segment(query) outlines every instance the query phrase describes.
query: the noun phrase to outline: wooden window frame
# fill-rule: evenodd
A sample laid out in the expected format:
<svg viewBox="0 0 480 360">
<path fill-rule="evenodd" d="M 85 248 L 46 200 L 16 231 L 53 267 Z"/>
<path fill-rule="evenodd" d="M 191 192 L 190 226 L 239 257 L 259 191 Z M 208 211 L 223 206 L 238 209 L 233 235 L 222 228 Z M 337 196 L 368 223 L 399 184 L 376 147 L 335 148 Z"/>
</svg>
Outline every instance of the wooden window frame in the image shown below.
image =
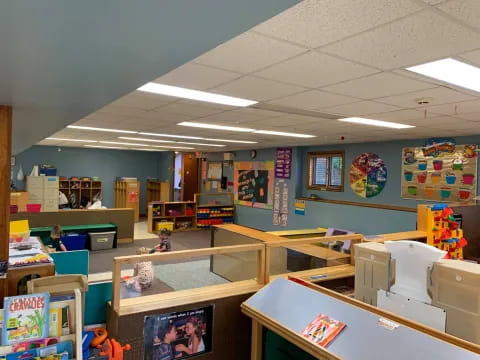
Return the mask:
<svg viewBox="0 0 480 360">
<path fill-rule="evenodd" d="M 345 153 L 342 149 L 338 151 L 314 152 L 307 152 L 307 190 L 316 190 L 338 192 L 344 192 L 345 168 Z M 318 157 L 325 157 L 329 158 L 327 170 L 327 185 L 319 185 L 313 184 L 312 178 L 313 174 L 313 164 L 312 160 Z M 332 157 L 342 157 L 341 185 L 338 186 L 334 185 L 330 185 L 330 163 Z"/>
</svg>

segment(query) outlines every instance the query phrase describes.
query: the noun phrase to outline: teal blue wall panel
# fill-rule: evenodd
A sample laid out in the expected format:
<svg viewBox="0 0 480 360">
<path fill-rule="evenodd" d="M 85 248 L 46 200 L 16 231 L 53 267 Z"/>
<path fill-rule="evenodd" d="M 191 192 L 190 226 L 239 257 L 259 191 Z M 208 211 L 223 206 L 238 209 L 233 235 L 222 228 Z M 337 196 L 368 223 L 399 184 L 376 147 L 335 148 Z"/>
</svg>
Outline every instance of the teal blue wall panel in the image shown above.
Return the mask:
<svg viewBox="0 0 480 360">
<path fill-rule="evenodd" d="M 401 176 L 401 151 L 403 147 L 414 146 L 422 146 L 425 139 L 416 140 L 333 145 L 302 147 L 295 147 L 293 154 L 294 160 L 291 179 L 287 181 L 289 188 L 289 210 L 288 229 L 298 229 L 322 226 L 326 227 L 333 226 L 364 233 L 366 235 L 410 230 L 416 229 L 416 213 L 371 208 L 307 201 L 305 216 L 294 214 L 294 206 L 295 196 L 308 196 L 314 193 L 321 198 L 369 203 L 415 207 L 419 203 L 425 203 L 425 201 L 406 200 L 401 198 L 400 190 Z M 344 192 L 307 191 L 306 166 L 306 154 L 311 151 L 329 151 L 332 150 L 345 150 L 345 188 Z M 351 190 L 348 181 L 348 171 L 353 158 L 364 152 L 375 152 L 384 160 L 388 170 L 388 176 L 387 183 L 383 191 L 376 197 L 365 199 L 358 196 Z M 272 225 L 272 211 L 242 206 L 236 206 L 236 223 L 264 230 L 281 230 L 281 227 Z M 250 159 L 250 151 L 236 151 L 235 161 L 253 161 L 274 160 L 275 152 L 274 148 L 258 150 L 256 159 Z M 480 136 L 456 137 L 457 144 L 479 144 Z M 208 159 L 216 160 L 221 159 L 220 154 L 208 154 Z M 233 172 L 228 179 L 233 181 Z"/>
<path fill-rule="evenodd" d="M 103 183 L 103 204 L 108 207 L 114 207 L 114 193 L 113 188 L 116 177 L 137 177 L 141 183 L 140 204 L 141 212 L 146 208 L 145 187 L 147 178 L 152 177 L 171 182 L 173 173 L 171 169 L 173 158 L 173 152 L 158 152 L 91 149 L 68 147 L 61 147 L 59 152 L 59 147 L 45 146 L 34 146 L 16 156 L 16 165 L 13 170 L 13 178 L 17 188 L 21 189 L 25 188 L 25 182 L 16 181 L 18 171 L 21 164 L 25 175 L 29 174 L 33 166 L 39 164 L 50 164 L 58 168 L 57 175 L 64 176 L 98 176 Z"/>
</svg>

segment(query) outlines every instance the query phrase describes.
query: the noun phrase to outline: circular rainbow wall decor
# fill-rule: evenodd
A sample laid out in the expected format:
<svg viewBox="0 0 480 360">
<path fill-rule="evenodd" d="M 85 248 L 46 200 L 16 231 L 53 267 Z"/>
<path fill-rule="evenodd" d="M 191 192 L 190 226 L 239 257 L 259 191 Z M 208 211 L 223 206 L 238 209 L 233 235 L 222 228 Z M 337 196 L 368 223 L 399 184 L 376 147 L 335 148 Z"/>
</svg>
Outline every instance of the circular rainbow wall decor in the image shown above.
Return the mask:
<svg viewBox="0 0 480 360">
<path fill-rule="evenodd" d="M 363 153 L 353 159 L 349 173 L 349 179 L 350 185 L 355 194 L 364 198 L 369 198 L 377 195 L 384 189 L 387 179 L 387 169 L 382 159 L 376 153 Z"/>
</svg>

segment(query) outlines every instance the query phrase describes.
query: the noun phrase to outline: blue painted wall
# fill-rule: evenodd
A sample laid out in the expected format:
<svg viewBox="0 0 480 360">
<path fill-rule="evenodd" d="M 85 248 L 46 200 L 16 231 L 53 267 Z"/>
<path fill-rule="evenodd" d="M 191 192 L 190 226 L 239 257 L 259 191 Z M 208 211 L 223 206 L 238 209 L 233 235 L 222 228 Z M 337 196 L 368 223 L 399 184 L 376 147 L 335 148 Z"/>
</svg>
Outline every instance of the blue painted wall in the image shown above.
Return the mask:
<svg viewBox="0 0 480 360">
<path fill-rule="evenodd" d="M 116 177 L 137 177 L 141 183 L 140 204 L 140 212 L 144 213 L 146 206 L 146 179 L 150 177 L 157 178 L 163 181 L 172 181 L 172 173 L 171 168 L 173 160 L 173 152 L 158 152 L 93 149 L 66 147 L 61 148 L 48 146 L 34 146 L 16 156 L 16 165 L 13 170 L 13 178 L 17 189 L 24 189 L 26 182 L 18 182 L 16 179 L 20 164 L 25 174 L 29 174 L 33 166 L 39 164 L 50 164 L 57 167 L 57 175 L 66 176 L 98 176 L 103 183 L 103 204 L 108 207 L 113 207 L 114 201 L 113 185 Z"/>
<path fill-rule="evenodd" d="M 403 147 L 423 145 L 424 139 L 403 141 L 366 143 L 324 146 L 298 147 L 294 148 L 294 161 L 292 169 L 292 178 L 287 181 L 289 188 L 289 218 L 288 229 L 294 229 L 309 228 L 318 226 L 343 228 L 367 234 L 374 234 L 410 230 L 416 229 L 416 214 L 414 213 L 344 205 L 331 204 L 307 201 L 305 216 L 294 215 L 294 206 L 295 196 L 307 196 L 313 193 L 324 199 L 334 199 L 370 203 L 416 207 L 418 202 L 414 200 L 403 200 L 400 195 L 401 169 L 401 151 Z M 346 165 L 345 192 L 323 192 L 307 190 L 306 167 L 306 154 L 311 151 L 327 151 L 330 150 L 344 150 Z M 348 183 L 348 170 L 354 157 L 364 152 L 373 152 L 378 154 L 385 162 L 388 169 L 388 176 L 387 183 L 384 189 L 378 196 L 368 199 L 361 198 L 352 191 Z M 240 206 L 236 206 L 236 222 L 242 225 L 258 228 L 264 230 L 280 230 L 280 227 L 272 225 L 272 211 Z M 274 160 L 275 149 L 261 149 L 257 151 L 257 157 L 254 161 Z M 455 138 L 458 144 L 480 143 L 480 136 Z M 236 152 L 235 161 L 250 161 L 249 151 Z M 207 157 L 212 160 L 219 160 L 219 154 L 211 154 Z"/>
</svg>

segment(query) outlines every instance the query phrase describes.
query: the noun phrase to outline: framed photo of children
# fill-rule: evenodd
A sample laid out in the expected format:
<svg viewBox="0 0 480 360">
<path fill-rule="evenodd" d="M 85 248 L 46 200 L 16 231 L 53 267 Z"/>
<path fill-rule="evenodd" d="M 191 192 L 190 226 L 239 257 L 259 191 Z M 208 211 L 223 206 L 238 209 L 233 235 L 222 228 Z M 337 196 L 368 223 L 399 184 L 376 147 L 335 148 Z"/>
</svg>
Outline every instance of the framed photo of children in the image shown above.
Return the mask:
<svg viewBox="0 0 480 360">
<path fill-rule="evenodd" d="M 162 360 L 185 359 L 197 355 L 207 353 L 212 351 L 213 316 L 214 306 L 210 306 L 179 312 L 157 315 L 145 316 L 144 321 L 144 360 Z"/>
</svg>

